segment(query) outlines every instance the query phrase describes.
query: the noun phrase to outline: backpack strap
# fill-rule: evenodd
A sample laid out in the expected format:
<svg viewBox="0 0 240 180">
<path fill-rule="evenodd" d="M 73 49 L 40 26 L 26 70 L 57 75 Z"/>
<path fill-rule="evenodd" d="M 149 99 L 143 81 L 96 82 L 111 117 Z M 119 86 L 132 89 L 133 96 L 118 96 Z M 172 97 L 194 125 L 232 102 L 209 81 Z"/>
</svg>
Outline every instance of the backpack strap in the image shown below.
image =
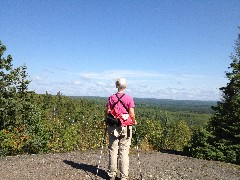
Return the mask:
<svg viewBox="0 0 240 180">
<path fill-rule="evenodd" d="M 115 94 L 118 99 L 118 101 L 114 103 L 111 109 L 114 109 L 115 105 L 120 101 L 121 101 L 121 98 L 126 94 L 123 94 L 120 98 L 116 95 L 118 94 Z"/>
<path fill-rule="evenodd" d="M 127 107 L 126 106 L 122 101 L 121 98 L 126 94 L 124 94 L 120 97 L 119 98 L 117 94 L 115 94 L 118 99 L 117 103 L 120 101 L 124 108 L 125 108 L 127 112 L 129 112 Z"/>
</svg>

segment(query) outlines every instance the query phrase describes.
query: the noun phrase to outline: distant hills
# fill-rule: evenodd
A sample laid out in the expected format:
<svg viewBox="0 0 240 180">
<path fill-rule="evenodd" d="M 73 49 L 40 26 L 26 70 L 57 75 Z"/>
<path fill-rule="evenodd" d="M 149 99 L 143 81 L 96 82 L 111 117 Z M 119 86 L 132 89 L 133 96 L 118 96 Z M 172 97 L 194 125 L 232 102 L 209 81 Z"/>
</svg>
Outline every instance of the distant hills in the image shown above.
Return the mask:
<svg viewBox="0 0 240 180">
<path fill-rule="evenodd" d="M 146 98 L 134 98 L 134 99 L 136 106 L 143 106 L 156 107 L 160 107 L 163 109 L 171 111 L 184 111 L 202 113 L 213 113 L 212 106 L 216 106 L 217 105 L 217 101 L 210 101 L 190 100 L 180 100 L 166 99 Z M 95 100 L 98 102 L 105 103 L 108 99 L 107 97 L 91 96 L 69 96 L 72 98 L 85 98 Z"/>
<path fill-rule="evenodd" d="M 135 103 L 148 105 L 153 106 L 157 106 L 163 108 L 167 110 L 174 111 L 185 111 L 203 113 L 213 113 L 212 106 L 216 106 L 217 105 L 217 101 L 209 101 L 191 100 L 182 100 L 164 99 L 146 98 L 134 98 L 135 102 Z"/>
</svg>

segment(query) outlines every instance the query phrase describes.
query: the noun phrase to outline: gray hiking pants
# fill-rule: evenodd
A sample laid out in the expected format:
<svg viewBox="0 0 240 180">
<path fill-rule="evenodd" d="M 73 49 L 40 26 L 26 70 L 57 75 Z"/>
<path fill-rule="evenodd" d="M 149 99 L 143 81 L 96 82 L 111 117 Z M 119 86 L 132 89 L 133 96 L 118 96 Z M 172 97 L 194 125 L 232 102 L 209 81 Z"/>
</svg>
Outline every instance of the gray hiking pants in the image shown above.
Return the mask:
<svg viewBox="0 0 240 180">
<path fill-rule="evenodd" d="M 132 126 L 126 127 L 117 126 L 117 127 L 112 126 L 108 126 L 109 142 L 109 161 L 108 174 L 111 178 L 112 177 L 116 176 L 118 168 L 120 170 L 120 174 L 121 180 L 123 180 L 128 179 L 129 167 L 129 149 L 131 144 L 132 132 Z M 119 163 L 119 168 L 118 165 L 118 161 Z"/>
</svg>

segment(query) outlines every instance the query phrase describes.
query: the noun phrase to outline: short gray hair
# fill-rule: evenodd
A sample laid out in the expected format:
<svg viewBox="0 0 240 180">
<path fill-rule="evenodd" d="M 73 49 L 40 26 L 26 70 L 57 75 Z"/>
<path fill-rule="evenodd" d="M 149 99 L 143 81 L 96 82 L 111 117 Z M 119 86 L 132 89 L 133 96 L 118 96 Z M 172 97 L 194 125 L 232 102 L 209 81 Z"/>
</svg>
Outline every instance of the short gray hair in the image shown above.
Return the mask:
<svg viewBox="0 0 240 180">
<path fill-rule="evenodd" d="M 116 88 L 121 89 L 126 88 L 126 83 L 127 83 L 125 78 L 118 78 L 115 83 L 116 84 Z"/>
</svg>

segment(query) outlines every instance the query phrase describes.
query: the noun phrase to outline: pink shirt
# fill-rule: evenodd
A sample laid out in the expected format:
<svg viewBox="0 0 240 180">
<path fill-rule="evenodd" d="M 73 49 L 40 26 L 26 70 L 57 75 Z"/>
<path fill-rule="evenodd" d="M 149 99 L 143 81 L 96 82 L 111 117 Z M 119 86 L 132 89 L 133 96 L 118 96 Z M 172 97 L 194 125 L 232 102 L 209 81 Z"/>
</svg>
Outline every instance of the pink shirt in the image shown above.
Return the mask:
<svg viewBox="0 0 240 180">
<path fill-rule="evenodd" d="M 130 108 L 134 108 L 135 106 L 134 102 L 132 97 L 126 94 L 121 98 L 121 100 L 124 104 L 126 106 L 127 110 L 125 109 L 120 101 L 115 105 L 114 109 L 120 114 L 128 114 L 128 112 Z M 118 99 L 115 94 L 114 94 L 109 97 L 108 102 L 106 106 L 109 109 L 113 109 L 113 105 L 118 101 Z M 118 97 L 120 98 L 123 94 L 121 93 L 117 93 Z"/>
</svg>

